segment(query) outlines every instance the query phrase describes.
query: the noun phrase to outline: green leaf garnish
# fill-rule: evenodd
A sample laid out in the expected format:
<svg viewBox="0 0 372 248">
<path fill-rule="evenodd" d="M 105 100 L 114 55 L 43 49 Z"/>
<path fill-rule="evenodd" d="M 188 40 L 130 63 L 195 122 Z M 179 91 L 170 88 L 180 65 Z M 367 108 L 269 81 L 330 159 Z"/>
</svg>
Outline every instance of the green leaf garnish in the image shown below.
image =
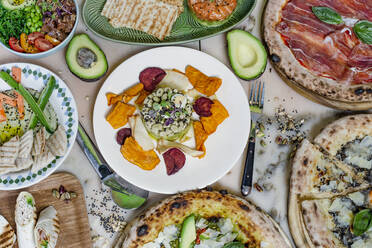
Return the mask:
<svg viewBox="0 0 372 248">
<path fill-rule="evenodd" d="M 231 242 L 226 244 L 222 247 L 225 248 L 244 248 L 244 245 L 242 243 L 238 242 Z"/>
<path fill-rule="evenodd" d="M 49 242 L 47 240 L 43 240 L 45 241 L 42 241 L 41 245 L 40 243 L 41 247 L 46 248 L 48 248 L 48 244 Z"/>
<path fill-rule="evenodd" d="M 335 11 L 333 9 L 326 7 L 312 7 L 312 11 L 318 19 L 322 21 L 323 22 L 330 24 L 335 24 L 335 25 L 343 23 L 342 17 Z"/>
<path fill-rule="evenodd" d="M 353 232 L 355 236 L 359 236 L 366 232 L 368 229 L 372 227 L 372 210 L 370 209 L 365 209 L 360 211 L 354 216 L 353 223 Z"/>
<path fill-rule="evenodd" d="M 33 207 L 34 206 L 33 201 L 33 199 L 31 198 L 27 198 L 27 204 Z"/>
<path fill-rule="evenodd" d="M 364 43 L 371 45 L 372 43 L 372 22 L 365 20 L 361 20 L 354 25 L 353 30 L 357 37 Z"/>
</svg>

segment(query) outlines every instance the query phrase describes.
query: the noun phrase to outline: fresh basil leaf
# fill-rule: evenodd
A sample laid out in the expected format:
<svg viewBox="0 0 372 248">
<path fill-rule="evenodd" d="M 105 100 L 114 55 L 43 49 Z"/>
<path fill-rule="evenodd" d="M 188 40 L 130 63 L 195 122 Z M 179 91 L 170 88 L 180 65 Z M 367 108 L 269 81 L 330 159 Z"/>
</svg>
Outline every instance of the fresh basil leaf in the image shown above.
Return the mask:
<svg viewBox="0 0 372 248">
<path fill-rule="evenodd" d="M 371 45 L 372 43 L 372 22 L 365 20 L 361 20 L 354 25 L 353 29 L 357 37 L 364 43 Z"/>
<path fill-rule="evenodd" d="M 222 247 L 225 248 L 244 248 L 244 245 L 242 243 L 238 242 L 231 242 L 226 244 Z"/>
<path fill-rule="evenodd" d="M 371 227 L 372 223 L 372 211 L 369 209 L 365 209 L 360 211 L 354 216 L 353 225 L 353 231 L 354 235 L 359 236 L 363 234 L 365 232 Z"/>
<path fill-rule="evenodd" d="M 312 11 L 318 19 L 322 21 L 323 22 L 330 24 L 339 24 L 343 23 L 342 17 L 335 11 L 333 9 L 326 7 L 312 7 Z"/>
</svg>

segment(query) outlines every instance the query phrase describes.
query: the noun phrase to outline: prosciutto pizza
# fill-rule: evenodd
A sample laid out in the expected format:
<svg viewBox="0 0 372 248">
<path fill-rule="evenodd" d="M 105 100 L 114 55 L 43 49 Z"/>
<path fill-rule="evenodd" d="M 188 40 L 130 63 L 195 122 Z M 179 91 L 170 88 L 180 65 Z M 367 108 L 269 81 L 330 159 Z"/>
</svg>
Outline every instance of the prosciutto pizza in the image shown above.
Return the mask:
<svg viewBox="0 0 372 248">
<path fill-rule="evenodd" d="M 355 27 L 360 21 L 371 25 L 372 17 L 372 2 L 368 0 L 269 0 L 267 4 L 263 23 L 265 40 L 274 65 L 282 77 L 295 83 L 303 88 L 328 99 L 352 103 L 372 101 L 372 45 L 359 37 L 355 32 Z M 313 10 L 320 7 L 320 12 L 317 16 Z"/>
<path fill-rule="evenodd" d="M 371 178 L 372 164 L 372 114 L 362 114 L 344 117 L 328 125 L 314 140 L 315 145 L 305 139 L 297 151 L 293 162 L 290 183 L 289 205 L 288 214 L 291 233 L 295 242 L 298 247 L 313 247 L 336 248 L 341 247 L 353 248 L 372 247 L 372 182 Z"/>
</svg>

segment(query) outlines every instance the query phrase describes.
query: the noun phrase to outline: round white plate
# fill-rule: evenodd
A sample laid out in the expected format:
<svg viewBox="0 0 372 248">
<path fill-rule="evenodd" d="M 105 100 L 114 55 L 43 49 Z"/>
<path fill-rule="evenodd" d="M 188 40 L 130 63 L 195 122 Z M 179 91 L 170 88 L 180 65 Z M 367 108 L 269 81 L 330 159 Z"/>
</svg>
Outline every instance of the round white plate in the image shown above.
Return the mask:
<svg viewBox="0 0 372 248">
<path fill-rule="evenodd" d="M 192 189 L 202 188 L 217 181 L 231 169 L 242 153 L 247 142 L 250 126 L 250 112 L 247 97 L 238 79 L 224 64 L 211 56 L 193 49 L 181 47 L 161 47 L 142 52 L 128 59 L 116 68 L 107 79 L 100 90 L 96 100 L 93 118 L 94 133 L 99 148 L 103 156 L 111 168 L 119 175 L 131 183 L 146 190 L 159 193 L 169 194 Z M 191 65 L 209 76 L 216 76 L 222 79 L 222 85 L 216 94 L 221 103 L 225 106 L 230 115 L 218 128 L 216 132 L 209 136 L 205 144 L 207 152 L 203 159 L 194 158 L 186 154 L 186 162 L 184 167 L 174 175 L 168 176 L 166 172 L 166 168 L 161 154 L 158 155 L 161 161 L 154 170 L 146 171 L 127 161 L 120 152 L 120 147 L 115 140 L 117 131 L 104 119 L 112 107 L 107 106 L 106 93 L 110 92 L 119 93 L 139 82 L 139 72 L 148 67 L 175 68 L 184 72 L 186 65 Z"/>
<path fill-rule="evenodd" d="M 68 150 L 65 155 L 56 159 L 49 165 L 41 169 L 36 173 L 32 173 L 28 170 L 6 174 L 0 176 L 0 190 L 11 190 L 23 188 L 33 185 L 44 179 L 54 172 L 63 162 L 68 155 L 71 149 L 76 137 L 78 122 L 78 115 L 75 101 L 71 92 L 67 86 L 62 80 L 62 79 L 52 72 L 40 66 L 26 63 L 11 63 L 0 65 L 0 71 L 10 71 L 13 65 L 22 69 L 22 77 L 21 82 L 23 86 L 40 91 L 46 84 L 50 76 L 53 75 L 56 80 L 56 88 L 51 96 L 49 101 L 53 107 L 57 115 L 59 124 L 64 126 L 68 139 Z M 11 89 L 1 78 L 0 80 L 0 91 Z"/>
</svg>

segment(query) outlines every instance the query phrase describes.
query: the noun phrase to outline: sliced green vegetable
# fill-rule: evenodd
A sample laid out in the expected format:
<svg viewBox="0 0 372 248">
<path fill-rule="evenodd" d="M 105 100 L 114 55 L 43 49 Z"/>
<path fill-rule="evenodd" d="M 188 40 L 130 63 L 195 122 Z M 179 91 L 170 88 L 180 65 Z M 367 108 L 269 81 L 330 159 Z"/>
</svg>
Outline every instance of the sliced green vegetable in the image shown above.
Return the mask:
<svg viewBox="0 0 372 248">
<path fill-rule="evenodd" d="M 354 25 L 353 30 L 358 38 L 364 43 L 372 45 L 372 22 L 365 20 L 361 20 Z"/>
<path fill-rule="evenodd" d="M 31 198 L 27 198 L 27 204 L 33 207 L 34 206 L 33 201 L 33 199 Z"/>
<path fill-rule="evenodd" d="M 46 129 L 49 133 L 53 133 L 55 131 L 53 127 L 49 124 L 45 115 L 36 102 L 30 92 L 25 89 L 22 84 L 19 83 L 14 80 L 7 72 L 1 71 L 0 74 L 0 78 L 4 80 L 7 84 L 18 92 L 25 100 L 30 106 L 33 112 L 34 112 L 41 123 Z"/>
<path fill-rule="evenodd" d="M 370 209 L 366 209 L 359 211 L 355 216 L 353 222 L 353 231 L 354 235 L 359 236 L 363 234 L 365 232 L 370 228 L 372 227 L 372 210 Z"/>
<path fill-rule="evenodd" d="M 56 83 L 54 76 L 50 76 L 50 77 L 46 85 L 42 91 L 37 102 L 38 105 L 43 112 L 46 106 L 55 87 L 55 83 Z M 36 126 L 38 122 L 38 119 L 35 113 L 33 113 L 30 120 L 29 129 L 34 129 Z"/>
<path fill-rule="evenodd" d="M 246 247 L 241 243 L 239 242 L 231 242 L 226 244 L 222 247 L 225 248 L 242 248 Z"/>
<path fill-rule="evenodd" d="M 343 23 L 342 17 L 334 10 L 330 8 L 326 7 L 312 7 L 312 11 L 318 19 L 322 21 L 323 22 L 330 24 L 335 24 L 335 25 Z"/>
</svg>

